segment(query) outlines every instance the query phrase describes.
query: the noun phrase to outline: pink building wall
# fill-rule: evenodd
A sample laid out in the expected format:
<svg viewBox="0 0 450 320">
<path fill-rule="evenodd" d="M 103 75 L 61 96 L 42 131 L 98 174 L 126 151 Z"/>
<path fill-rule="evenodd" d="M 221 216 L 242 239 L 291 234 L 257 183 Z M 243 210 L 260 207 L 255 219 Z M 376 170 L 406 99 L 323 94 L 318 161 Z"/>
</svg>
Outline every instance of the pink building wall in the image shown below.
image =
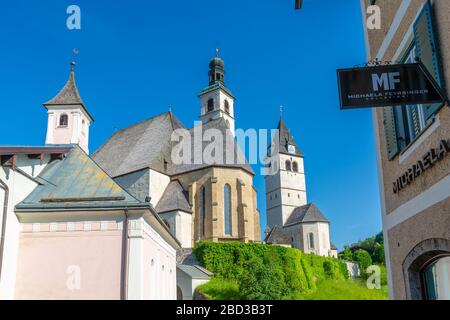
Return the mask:
<svg viewBox="0 0 450 320">
<path fill-rule="evenodd" d="M 20 236 L 18 265 L 15 295 L 15 299 L 120 299 L 122 248 L 122 230 L 92 231 L 83 231 L 83 223 L 77 223 L 74 231 L 66 231 L 64 224 L 51 225 L 47 224 L 39 224 L 39 231 L 33 230 L 33 226 L 29 224 L 24 226 Z M 100 229 L 100 223 L 96 226 L 92 223 L 93 230 Z M 58 231 L 49 231 L 53 227 Z"/>
</svg>

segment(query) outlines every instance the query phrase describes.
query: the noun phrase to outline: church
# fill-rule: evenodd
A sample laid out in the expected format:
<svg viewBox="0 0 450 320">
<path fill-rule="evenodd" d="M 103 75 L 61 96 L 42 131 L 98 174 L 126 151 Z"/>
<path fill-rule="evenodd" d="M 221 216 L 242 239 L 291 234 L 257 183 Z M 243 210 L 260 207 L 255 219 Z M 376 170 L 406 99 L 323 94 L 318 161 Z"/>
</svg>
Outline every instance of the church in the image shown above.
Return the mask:
<svg viewBox="0 0 450 320">
<path fill-rule="evenodd" d="M 68 80 L 55 97 L 44 103 L 48 118 L 45 146 L 0 146 L 0 204 L 3 209 L 1 218 L 0 271 L 0 299 L 192 299 L 196 286 L 209 280 L 213 274 L 199 266 L 191 251 L 197 241 L 230 242 L 261 242 L 260 215 L 257 204 L 257 193 L 253 183 L 255 174 L 235 139 L 235 98 L 225 82 L 225 65 L 218 53 L 210 60 L 207 85 L 199 94 L 199 121 L 192 127 L 185 126 L 171 110 L 115 132 L 91 156 L 89 147 L 90 127 L 94 120 L 82 98 L 75 82 L 75 63 L 72 62 Z M 307 203 L 303 156 L 281 117 L 276 143 L 279 147 L 269 156 L 278 163 L 279 170 L 266 177 L 267 226 L 265 243 L 298 248 L 304 252 L 336 257 L 336 250 L 330 241 L 329 222 L 314 203 Z M 196 156 L 208 149 L 208 141 L 195 142 L 199 129 L 201 135 L 210 130 L 220 134 L 221 143 L 227 147 L 214 155 L 214 161 L 196 161 Z M 173 159 L 180 134 L 195 141 L 189 147 L 188 161 L 178 162 Z"/>
<path fill-rule="evenodd" d="M 222 241 L 260 242 L 260 224 L 253 178 L 255 174 L 247 161 L 230 163 L 226 161 L 209 164 L 192 161 L 185 163 L 174 163 L 171 156 L 174 145 L 172 137 L 176 131 L 181 129 L 194 136 L 199 127 L 185 127 L 171 111 L 156 116 L 116 132 L 91 156 L 89 148 L 90 127 L 94 120 L 80 94 L 75 81 L 75 63 L 72 62 L 68 80 L 56 96 L 43 104 L 48 116 L 45 146 L 0 146 L 0 204 L 3 209 L 1 218 L 0 271 L 0 299 L 192 299 L 194 285 L 209 280 L 212 273 L 194 264 L 183 264 L 185 258 L 191 256 L 192 247 L 200 240 Z M 232 154 L 245 159 L 234 138 L 235 119 L 234 96 L 225 84 L 225 62 L 217 56 L 210 60 L 207 85 L 199 94 L 199 112 L 202 130 L 213 129 L 221 133 L 224 139 L 232 142 Z M 192 157 L 207 147 L 205 143 L 199 146 L 193 146 Z"/>
<path fill-rule="evenodd" d="M 278 146 L 273 151 L 269 149 L 269 155 L 272 163 L 277 163 L 278 170 L 274 174 L 265 176 L 267 222 L 265 243 L 291 246 L 307 253 L 311 253 L 323 256 L 337 258 L 337 249 L 330 241 L 330 222 L 315 204 L 307 202 L 306 184 L 304 162 L 304 156 L 294 139 L 281 116 L 277 129 L 278 133 L 272 145 Z"/>
</svg>

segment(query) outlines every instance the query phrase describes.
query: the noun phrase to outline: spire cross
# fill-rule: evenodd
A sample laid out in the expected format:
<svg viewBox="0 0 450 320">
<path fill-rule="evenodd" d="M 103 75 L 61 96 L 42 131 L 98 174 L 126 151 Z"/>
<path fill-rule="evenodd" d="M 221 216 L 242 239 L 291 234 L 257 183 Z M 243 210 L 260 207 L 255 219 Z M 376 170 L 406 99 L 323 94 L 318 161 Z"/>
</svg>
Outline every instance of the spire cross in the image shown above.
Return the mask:
<svg viewBox="0 0 450 320">
<path fill-rule="evenodd" d="M 218 59 L 219 55 L 219 48 L 216 47 L 216 56 Z"/>
<path fill-rule="evenodd" d="M 281 118 L 283 114 L 283 107 L 284 106 L 280 105 L 280 114 Z"/>
</svg>

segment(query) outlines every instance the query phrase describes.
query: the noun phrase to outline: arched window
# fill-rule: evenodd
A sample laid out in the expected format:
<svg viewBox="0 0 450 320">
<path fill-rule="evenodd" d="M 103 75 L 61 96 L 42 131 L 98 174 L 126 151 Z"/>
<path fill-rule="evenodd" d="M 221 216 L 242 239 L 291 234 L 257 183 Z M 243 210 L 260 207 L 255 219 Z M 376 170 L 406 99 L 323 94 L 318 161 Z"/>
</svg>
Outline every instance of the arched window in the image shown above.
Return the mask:
<svg viewBox="0 0 450 320">
<path fill-rule="evenodd" d="M 285 163 L 286 169 L 287 171 L 291 171 L 291 162 L 288 160 L 287 159 Z"/>
<path fill-rule="evenodd" d="M 66 114 L 62 114 L 60 117 L 59 122 L 59 126 L 64 127 L 68 126 L 68 115 Z"/>
<path fill-rule="evenodd" d="M 230 185 L 226 184 L 224 188 L 224 227 L 225 235 L 231 235 L 231 189 Z"/>
<path fill-rule="evenodd" d="M 228 100 L 225 100 L 224 104 L 225 112 L 228 114 L 230 114 L 230 106 Z"/>
<path fill-rule="evenodd" d="M 200 217 L 201 221 L 200 226 L 201 224 L 201 235 L 204 236 L 205 236 L 205 232 L 206 216 L 206 191 L 205 187 L 202 187 L 201 191 L 200 189 L 200 197 L 199 201 L 200 205 Z"/>
<path fill-rule="evenodd" d="M 214 101 L 212 98 L 208 100 L 207 105 L 207 112 L 210 112 L 214 110 Z"/>
<path fill-rule="evenodd" d="M 292 164 L 292 167 L 294 172 L 298 172 L 298 166 L 297 162 L 294 161 Z"/>
<path fill-rule="evenodd" d="M 309 249 L 314 249 L 314 235 L 313 233 L 309 233 L 308 236 L 308 241 Z"/>
<path fill-rule="evenodd" d="M 442 256 L 427 266 L 422 273 L 422 277 L 424 285 L 424 298 L 428 300 L 450 300 L 450 256 Z"/>
</svg>

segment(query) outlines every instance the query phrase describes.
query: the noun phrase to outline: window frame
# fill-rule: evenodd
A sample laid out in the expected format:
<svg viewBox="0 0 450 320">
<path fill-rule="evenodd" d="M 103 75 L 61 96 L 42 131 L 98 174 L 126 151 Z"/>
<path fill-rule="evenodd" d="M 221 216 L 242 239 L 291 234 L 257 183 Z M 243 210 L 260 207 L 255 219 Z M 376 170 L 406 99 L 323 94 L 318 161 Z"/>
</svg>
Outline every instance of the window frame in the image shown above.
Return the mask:
<svg viewBox="0 0 450 320">
<path fill-rule="evenodd" d="M 64 113 L 60 114 L 58 123 L 58 127 L 63 128 L 64 128 L 68 127 L 69 123 L 69 117 L 67 113 Z M 64 119 L 66 119 L 66 123 L 64 124 L 62 124 L 62 119 L 66 118 Z"/>
</svg>

